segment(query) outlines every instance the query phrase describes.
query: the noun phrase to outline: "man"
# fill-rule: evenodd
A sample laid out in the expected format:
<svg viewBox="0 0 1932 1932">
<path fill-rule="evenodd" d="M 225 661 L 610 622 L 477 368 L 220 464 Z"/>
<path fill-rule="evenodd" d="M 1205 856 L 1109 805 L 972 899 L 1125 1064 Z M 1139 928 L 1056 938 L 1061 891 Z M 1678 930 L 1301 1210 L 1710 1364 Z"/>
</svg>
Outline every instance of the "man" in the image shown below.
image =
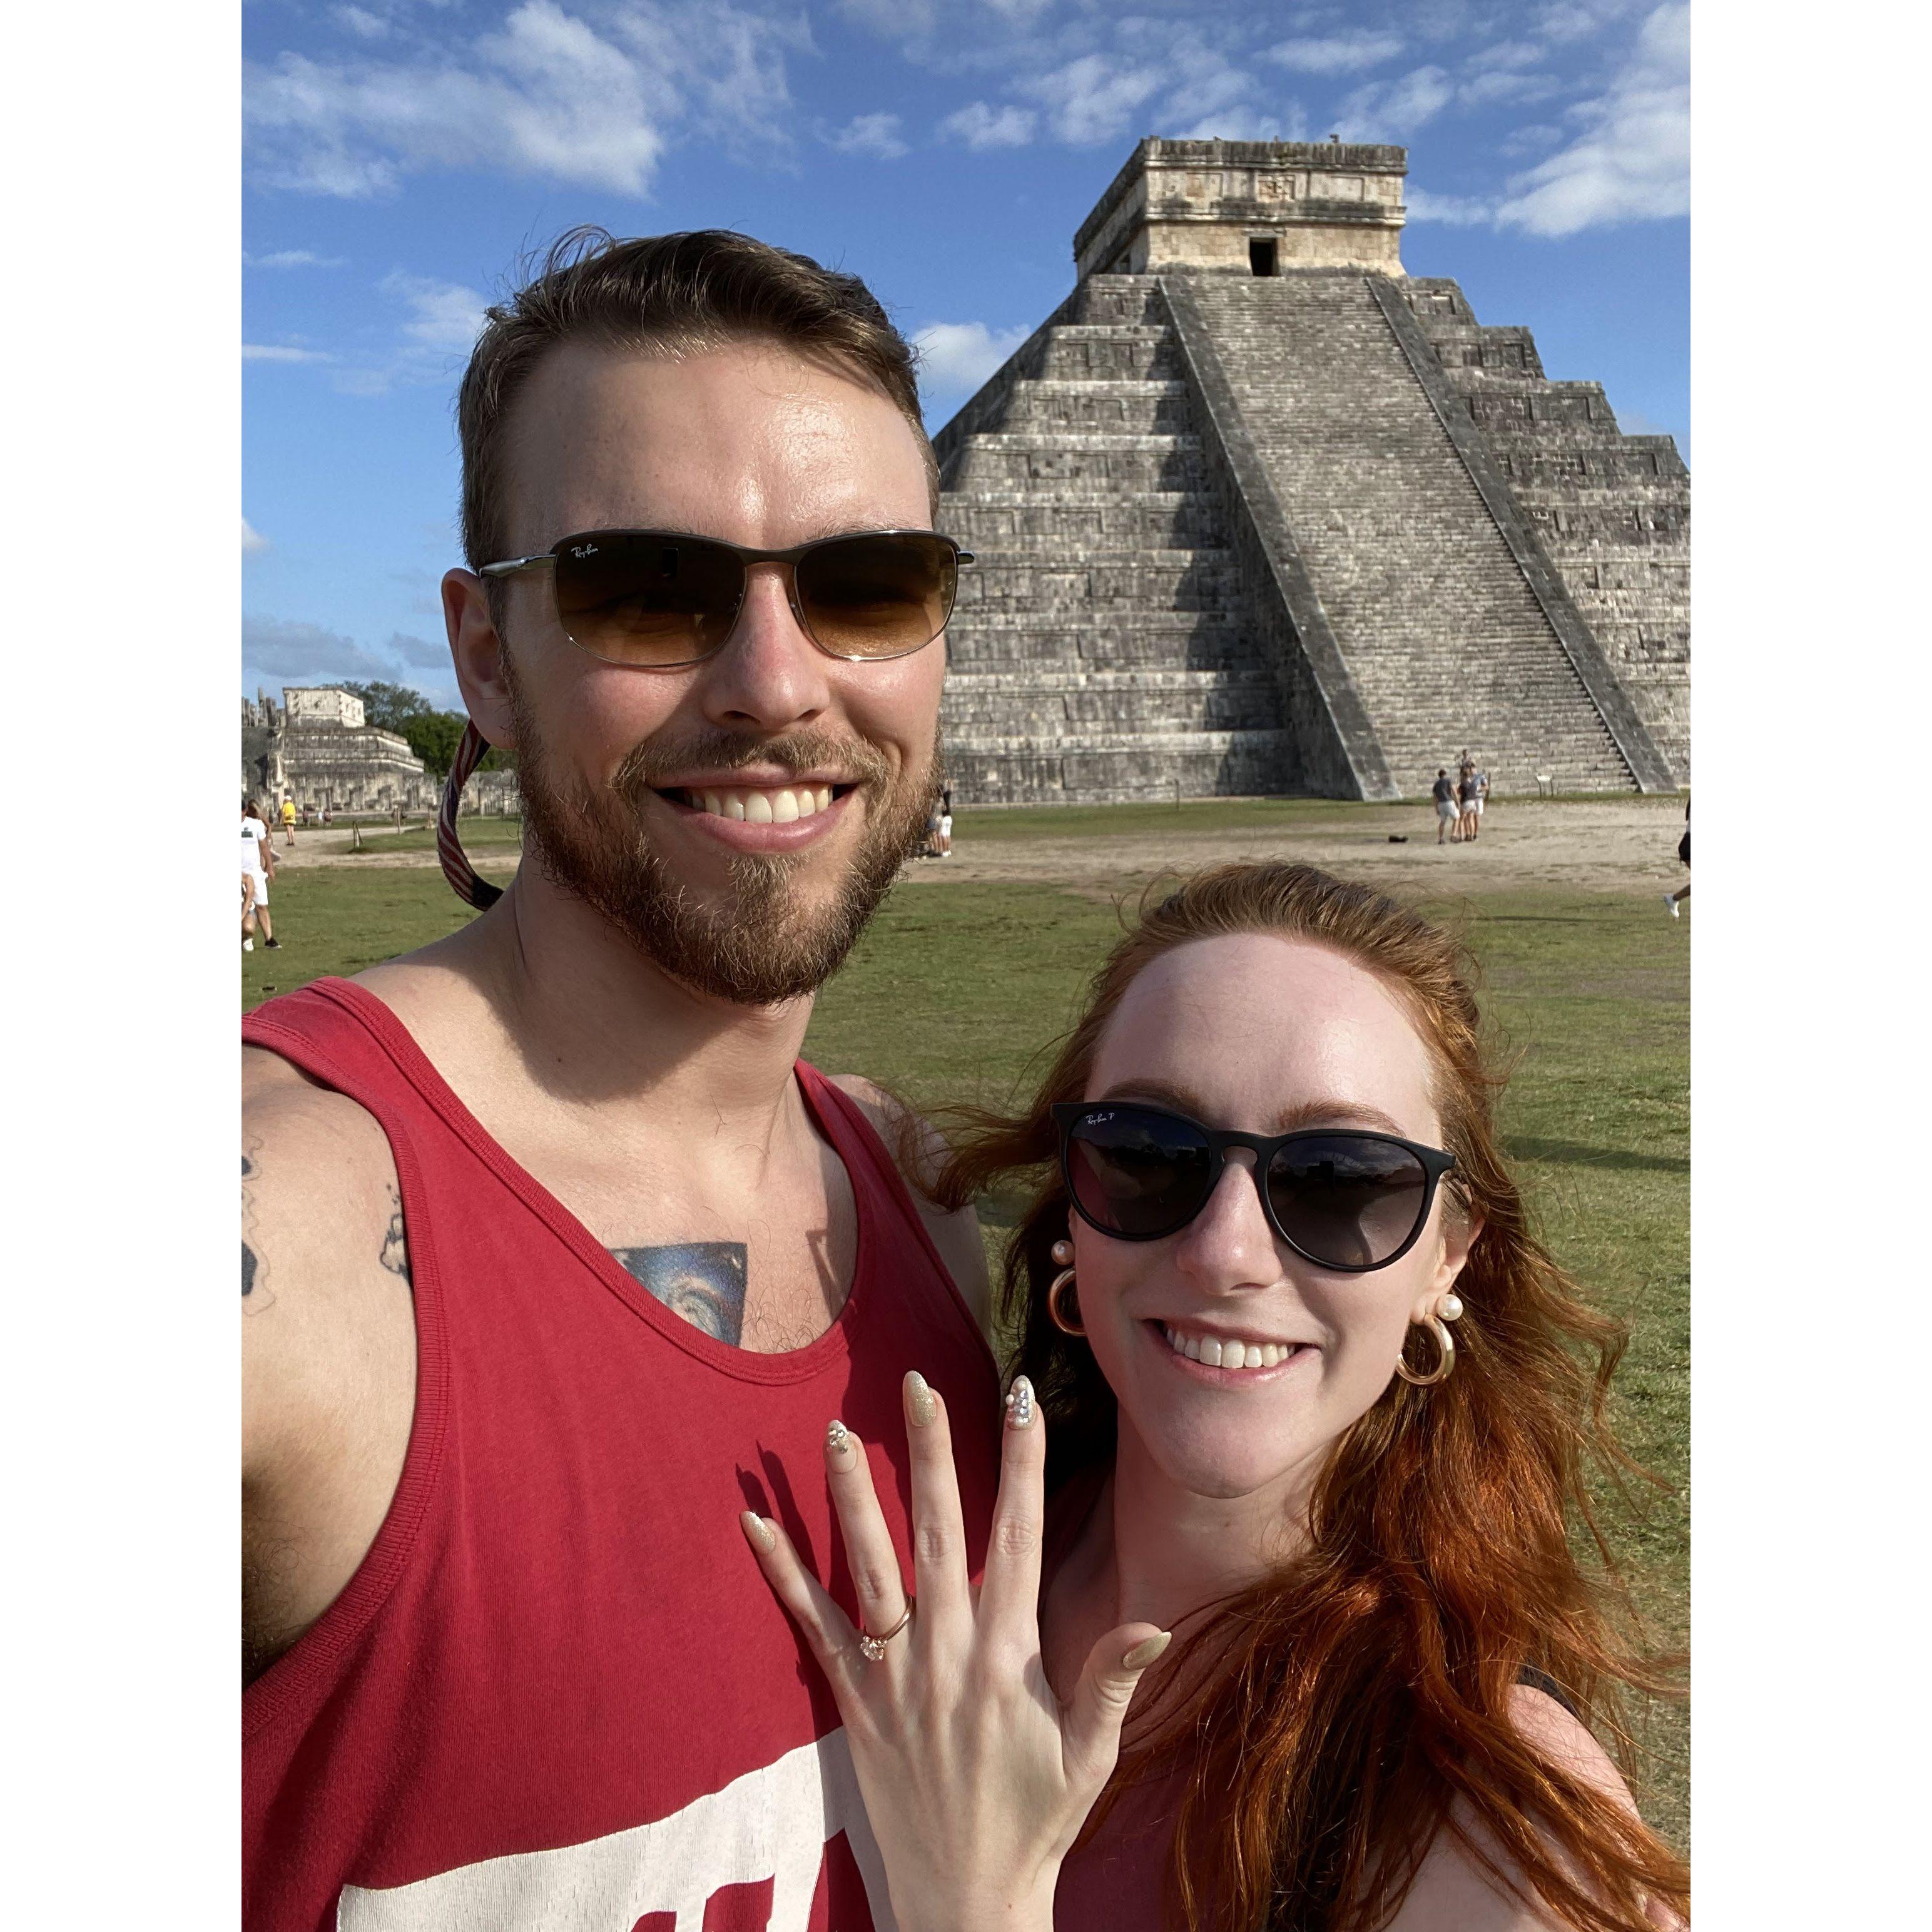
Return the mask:
<svg viewBox="0 0 1932 1932">
<path fill-rule="evenodd" d="M 1449 778 L 1446 767 L 1440 767 L 1432 791 L 1438 821 L 1438 844 L 1442 845 L 1453 832 L 1460 838 L 1456 828 L 1458 814 L 1455 784 Z"/>
<path fill-rule="evenodd" d="M 448 634 L 474 739 L 514 750 L 526 817 L 525 862 L 485 916 L 418 952 L 268 1004 L 246 1022 L 244 1184 L 244 1920 L 251 1928 L 795 1927 L 856 1932 L 886 1916 L 883 1876 L 834 1708 L 752 1558 L 740 1513 L 778 1518 L 866 1630 L 904 1642 L 868 1611 L 910 1586 L 906 1428 L 944 1419 L 962 1465 L 962 1536 L 976 1568 L 986 1538 L 1000 1415 L 977 1227 L 909 1192 L 896 1163 L 932 1156 L 874 1088 L 796 1063 L 814 991 L 842 960 L 921 833 L 938 783 L 938 716 L 955 551 L 929 534 L 937 486 L 907 347 L 861 283 L 739 236 L 709 232 L 616 243 L 593 232 L 570 238 L 484 330 L 459 398 L 466 555 L 442 584 Z M 848 1575 L 815 1459 L 835 1418 L 864 1444 L 894 1542 Z M 453 837 L 464 752 L 446 802 L 446 868 L 482 899 Z M 817 553 L 799 547 L 876 532 L 916 533 Z"/>
<path fill-rule="evenodd" d="M 274 938 L 268 908 L 268 885 L 274 869 L 272 835 L 254 799 L 244 799 L 242 829 L 242 856 L 244 882 L 243 950 L 253 951 L 253 934 L 259 928 L 267 950 L 280 950 Z"/>
<path fill-rule="evenodd" d="M 1479 837 L 1490 788 L 1490 778 L 1486 769 L 1478 766 L 1473 773 L 1474 790 L 1472 828 L 1468 836 L 1472 838 Z"/>
</svg>

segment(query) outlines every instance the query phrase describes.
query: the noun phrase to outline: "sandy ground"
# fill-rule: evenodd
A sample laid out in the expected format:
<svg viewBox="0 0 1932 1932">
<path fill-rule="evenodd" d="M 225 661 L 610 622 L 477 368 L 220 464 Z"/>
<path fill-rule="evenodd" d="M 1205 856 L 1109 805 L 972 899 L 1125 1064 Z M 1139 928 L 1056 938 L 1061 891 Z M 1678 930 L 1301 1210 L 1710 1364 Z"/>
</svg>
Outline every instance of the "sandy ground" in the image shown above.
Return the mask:
<svg viewBox="0 0 1932 1932">
<path fill-rule="evenodd" d="M 1099 835 L 1008 837 L 975 844 L 966 819 L 950 860 L 915 861 L 905 868 L 908 884 L 941 888 L 954 880 L 1028 880 L 1108 897 L 1162 872 L 1184 871 L 1232 857 L 1291 856 L 1407 893 L 1550 888 L 1609 894 L 1673 889 L 1685 878 L 1674 850 L 1682 828 L 1682 805 L 1675 799 L 1617 798 L 1588 802 L 1501 800 L 1488 809 L 1480 840 L 1472 845 L 1438 846 L 1430 807 L 1364 807 L 1264 829 L 1136 830 Z M 278 866 L 434 867 L 435 851 L 355 854 L 349 829 L 299 830 L 292 849 L 276 840 Z M 508 866 L 514 848 L 479 845 L 474 855 L 487 870 Z"/>
</svg>

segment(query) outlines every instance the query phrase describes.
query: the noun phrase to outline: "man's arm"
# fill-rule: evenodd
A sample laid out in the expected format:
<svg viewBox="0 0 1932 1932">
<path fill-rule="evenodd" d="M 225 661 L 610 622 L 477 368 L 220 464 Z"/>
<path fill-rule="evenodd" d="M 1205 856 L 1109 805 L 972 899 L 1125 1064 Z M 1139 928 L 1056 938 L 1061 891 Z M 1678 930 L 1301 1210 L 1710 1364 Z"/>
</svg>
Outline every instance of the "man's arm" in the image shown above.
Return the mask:
<svg viewBox="0 0 1932 1932">
<path fill-rule="evenodd" d="M 929 1123 L 908 1111 L 896 1097 L 862 1076 L 832 1076 L 832 1082 L 858 1103 L 867 1114 L 904 1178 L 928 1235 L 979 1328 L 998 1352 L 992 1324 L 992 1292 L 985 1248 L 974 1209 L 948 1211 L 932 1199 L 928 1192 L 949 1151 L 943 1138 Z"/>
<path fill-rule="evenodd" d="M 315 1085 L 272 1054 L 244 1049 L 242 1161 L 243 1653 L 244 1680 L 258 1675 L 320 1616 L 355 1573 L 387 1513 L 406 1454 L 415 1400 L 416 1346 L 406 1235 L 392 1157 L 379 1125 L 356 1103 Z"/>
</svg>

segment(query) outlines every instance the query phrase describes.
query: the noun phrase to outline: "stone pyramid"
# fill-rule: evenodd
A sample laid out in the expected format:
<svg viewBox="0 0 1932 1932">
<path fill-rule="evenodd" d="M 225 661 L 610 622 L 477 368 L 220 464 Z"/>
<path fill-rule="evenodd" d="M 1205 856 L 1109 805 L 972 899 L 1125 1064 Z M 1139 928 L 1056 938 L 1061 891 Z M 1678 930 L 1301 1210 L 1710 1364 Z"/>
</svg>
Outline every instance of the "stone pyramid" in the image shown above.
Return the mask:
<svg viewBox="0 0 1932 1932">
<path fill-rule="evenodd" d="M 1454 281 L 1407 278 L 1398 257 L 1406 151 L 1394 146 L 1144 140 L 1078 234 L 1075 290 L 939 434 L 942 527 L 976 552 L 951 627 L 944 724 L 952 788 L 960 802 L 1100 802 L 1225 794 L 1416 798 L 1466 748 L 1501 791 L 1670 790 L 1688 780 L 1688 475 L 1669 436 L 1624 436 L 1598 385 L 1547 380 L 1527 328 L 1480 326 Z"/>
</svg>

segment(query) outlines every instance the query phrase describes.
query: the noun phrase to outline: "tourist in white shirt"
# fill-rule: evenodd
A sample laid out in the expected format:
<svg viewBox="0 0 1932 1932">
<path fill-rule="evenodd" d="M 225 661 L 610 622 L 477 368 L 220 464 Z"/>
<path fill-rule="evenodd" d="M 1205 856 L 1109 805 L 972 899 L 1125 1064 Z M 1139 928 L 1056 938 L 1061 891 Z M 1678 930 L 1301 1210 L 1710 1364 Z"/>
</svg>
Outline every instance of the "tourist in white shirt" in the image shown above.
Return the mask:
<svg viewBox="0 0 1932 1932">
<path fill-rule="evenodd" d="M 242 856 L 244 889 L 243 920 L 243 950 L 253 951 L 253 933 L 258 925 L 268 949 L 279 950 L 268 910 L 268 883 L 273 873 L 273 853 L 268 826 L 261 817 L 255 800 L 244 800 L 242 828 Z"/>
</svg>

